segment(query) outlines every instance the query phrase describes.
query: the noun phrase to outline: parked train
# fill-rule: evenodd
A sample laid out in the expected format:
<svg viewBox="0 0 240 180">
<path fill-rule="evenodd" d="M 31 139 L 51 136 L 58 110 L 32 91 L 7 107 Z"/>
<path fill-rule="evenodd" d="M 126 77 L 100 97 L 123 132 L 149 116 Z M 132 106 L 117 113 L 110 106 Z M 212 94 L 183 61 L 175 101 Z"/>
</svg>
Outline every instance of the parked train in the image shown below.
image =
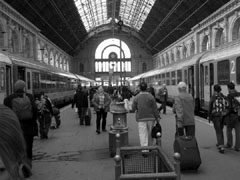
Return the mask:
<svg viewBox="0 0 240 180">
<path fill-rule="evenodd" d="M 130 83 L 134 86 L 143 81 L 153 85 L 157 94 L 158 91 L 162 84 L 166 84 L 169 94 L 168 103 L 172 103 L 174 97 L 178 92 L 177 85 L 180 81 L 184 81 L 188 86 L 188 92 L 192 94 L 195 99 L 196 105 L 195 109 L 196 113 L 201 112 L 207 113 L 209 105 L 210 98 L 213 92 L 213 86 L 217 84 L 221 85 L 222 93 L 226 95 L 228 94 L 227 85 L 230 82 L 234 82 L 236 86 L 236 90 L 240 91 L 240 42 L 235 42 L 221 47 L 198 54 L 185 60 L 181 60 L 177 62 L 170 64 L 165 67 L 152 70 L 129 79 Z"/>
<path fill-rule="evenodd" d="M 4 98 L 13 92 L 13 86 L 15 82 L 19 79 L 26 81 L 26 92 L 34 94 L 39 94 L 42 90 L 51 99 L 55 106 L 60 107 L 67 104 L 71 102 L 72 99 L 77 86 L 80 83 L 87 86 L 91 85 L 94 81 L 85 77 L 58 69 L 49 66 L 40 62 L 34 61 L 30 61 L 27 59 L 11 56 L 6 55 L 0 52 L 0 103 L 3 103 Z"/>
</svg>

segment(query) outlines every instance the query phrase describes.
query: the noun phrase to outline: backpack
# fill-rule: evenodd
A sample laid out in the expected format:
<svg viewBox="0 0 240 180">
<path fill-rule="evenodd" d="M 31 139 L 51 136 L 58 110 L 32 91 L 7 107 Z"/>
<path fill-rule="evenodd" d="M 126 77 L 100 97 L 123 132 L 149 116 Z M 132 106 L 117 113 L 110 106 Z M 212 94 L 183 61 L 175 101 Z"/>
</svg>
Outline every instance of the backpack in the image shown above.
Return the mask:
<svg viewBox="0 0 240 180">
<path fill-rule="evenodd" d="M 33 116 L 32 105 L 29 97 L 28 97 L 24 92 L 23 97 L 17 97 L 12 100 L 12 109 L 16 114 L 18 118 L 20 121 L 29 120 L 33 118 Z"/>
<path fill-rule="evenodd" d="M 212 112 L 211 112 L 213 116 L 223 116 L 227 115 L 228 109 L 229 104 L 227 99 L 222 96 L 216 96 L 215 100 L 213 101 L 213 105 Z"/>
<path fill-rule="evenodd" d="M 37 107 L 38 112 L 42 113 L 47 112 L 48 112 L 47 105 L 46 106 L 47 101 L 46 103 L 47 100 L 44 98 L 43 98 L 40 100 L 37 99 L 35 102 L 35 103 Z"/>
<path fill-rule="evenodd" d="M 238 114 L 239 117 L 240 115 L 240 96 L 238 95 L 234 97 L 233 96 L 232 103 L 232 108 L 233 112 Z"/>
</svg>

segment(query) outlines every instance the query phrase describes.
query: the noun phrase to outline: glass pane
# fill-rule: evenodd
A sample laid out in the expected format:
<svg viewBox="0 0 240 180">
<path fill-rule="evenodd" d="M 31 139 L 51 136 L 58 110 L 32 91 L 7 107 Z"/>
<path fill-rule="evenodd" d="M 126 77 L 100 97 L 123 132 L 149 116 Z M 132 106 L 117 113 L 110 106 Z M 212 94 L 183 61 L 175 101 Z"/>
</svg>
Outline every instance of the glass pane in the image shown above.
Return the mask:
<svg viewBox="0 0 240 180">
<path fill-rule="evenodd" d="M 240 84 L 240 58 L 239 56 L 236 60 L 236 75 L 237 77 L 236 76 L 237 84 Z"/>
<path fill-rule="evenodd" d="M 227 85 L 225 84 L 229 83 L 230 79 L 230 69 L 229 60 L 224 60 L 219 62 L 218 62 L 217 66 L 217 70 L 218 84 L 223 85 L 223 84 Z"/>
<path fill-rule="evenodd" d="M 98 26 L 105 24 L 110 23 L 112 17 L 108 18 L 107 15 L 107 5 L 106 0 L 99 0 L 95 1 L 89 0 L 74 0 L 76 6 L 79 12 L 81 20 L 82 20 L 87 32 L 88 32 Z M 124 25 L 131 27 L 137 30 L 137 32 L 141 28 L 149 13 L 156 0 L 143 0 L 139 1 L 129 0 L 121 0 L 119 16 L 120 16 L 124 23 Z"/>
<path fill-rule="evenodd" d="M 4 73 L 5 75 L 4 70 L 4 69 L 2 66 L 0 69 L 0 89 L 1 91 L 5 89 L 5 78 Z"/>
</svg>

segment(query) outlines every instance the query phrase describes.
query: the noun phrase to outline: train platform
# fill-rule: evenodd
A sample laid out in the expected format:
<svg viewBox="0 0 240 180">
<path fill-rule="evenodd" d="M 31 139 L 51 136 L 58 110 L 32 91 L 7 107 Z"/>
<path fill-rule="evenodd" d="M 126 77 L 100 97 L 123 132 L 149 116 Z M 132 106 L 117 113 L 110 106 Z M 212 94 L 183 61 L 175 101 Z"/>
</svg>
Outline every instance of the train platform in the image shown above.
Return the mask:
<svg viewBox="0 0 240 180">
<path fill-rule="evenodd" d="M 61 125 L 59 129 L 50 130 L 49 135 L 49 139 L 41 140 L 37 137 L 34 139 L 33 175 L 30 179 L 37 180 L 75 180 L 79 179 L 84 180 L 115 180 L 115 171 L 114 167 L 115 163 L 109 152 L 109 136 L 108 132 L 102 132 L 98 135 L 96 132 L 96 126 L 95 122 L 96 118 L 96 114 L 92 111 L 92 117 L 91 126 L 79 125 L 79 121 L 77 113 L 69 106 L 61 109 Z M 232 180 L 239 179 L 240 175 L 239 166 L 240 168 L 240 152 L 237 152 L 232 149 L 226 149 L 225 154 L 220 154 L 216 147 L 216 137 L 213 126 L 204 119 L 196 117 L 196 135 L 202 160 L 202 164 L 197 172 L 181 172 L 181 180 L 223 180 L 227 179 Z M 162 143 L 162 148 L 172 162 L 173 160 L 173 145 L 175 130 L 175 119 L 170 107 L 168 108 L 166 114 L 161 114 L 161 125 L 163 130 Z M 128 135 L 129 146 L 139 146 L 139 140 L 137 126 L 135 119 L 135 113 L 127 113 Z M 107 119 L 107 130 L 109 130 L 113 122 L 113 115 L 109 111 Z"/>
</svg>

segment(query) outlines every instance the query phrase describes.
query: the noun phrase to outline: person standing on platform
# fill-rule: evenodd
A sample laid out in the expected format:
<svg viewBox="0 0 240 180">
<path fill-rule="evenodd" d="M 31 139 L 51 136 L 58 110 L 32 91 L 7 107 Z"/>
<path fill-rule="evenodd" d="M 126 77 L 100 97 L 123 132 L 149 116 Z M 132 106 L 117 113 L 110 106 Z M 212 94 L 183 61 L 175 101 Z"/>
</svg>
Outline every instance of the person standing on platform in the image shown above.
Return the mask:
<svg viewBox="0 0 240 180">
<path fill-rule="evenodd" d="M 162 109 L 163 110 L 163 114 L 166 114 L 166 107 L 168 96 L 168 91 L 166 87 L 166 84 L 163 84 L 161 89 L 159 89 L 158 95 L 160 99 L 161 104 L 162 104 L 159 109 L 159 111 L 160 113 Z"/>
<path fill-rule="evenodd" d="M 220 87 L 217 83 L 215 86 L 214 84 L 214 92 L 210 100 L 209 109 L 209 121 L 212 121 L 213 123 L 217 138 L 217 146 L 219 150 L 220 153 L 224 153 L 224 139 L 223 128 L 224 126 L 223 117 L 226 107 L 225 109 L 226 101 L 224 96 L 221 92 L 221 85 Z"/>
<path fill-rule="evenodd" d="M 32 175 L 31 170 L 31 168 L 28 162 L 26 151 L 25 143 L 22 131 L 19 122 L 18 118 L 14 112 L 9 108 L 7 106 L 1 105 L 0 106 L 0 179 L 3 180 L 25 180 L 23 179 L 28 178 Z"/>
<path fill-rule="evenodd" d="M 149 93 L 151 93 L 155 99 L 155 90 L 151 84 L 148 89 Z"/>
<path fill-rule="evenodd" d="M 107 114 L 110 109 L 111 98 L 110 97 L 108 93 L 104 92 L 103 86 L 99 86 L 98 90 L 94 95 L 93 100 L 92 98 L 92 103 L 96 112 L 97 116 L 96 123 L 96 130 L 97 134 L 100 134 L 100 130 L 101 118 L 102 120 L 102 131 L 105 132 L 106 132 L 106 122 Z"/>
<path fill-rule="evenodd" d="M 53 110 L 51 100 L 47 97 L 43 91 L 37 96 L 39 97 L 35 100 L 36 106 L 37 104 L 38 114 L 38 119 L 40 126 L 40 138 L 43 139 L 48 139 L 48 133 L 51 125 L 51 121 L 53 114 Z"/>
<path fill-rule="evenodd" d="M 88 92 L 86 88 L 82 89 L 82 86 L 80 85 L 78 85 L 78 88 L 76 94 L 74 95 L 74 99 L 72 104 L 72 108 L 74 108 L 75 103 L 78 109 L 78 113 L 80 121 L 79 123 L 80 125 L 84 125 L 86 113 L 87 113 L 88 105 Z"/>
<path fill-rule="evenodd" d="M 229 111 L 227 123 L 227 143 L 226 148 L 231 148 L 233 145 L 233 137 L 232 133 L 233 127 L 235 130 L 235 145 L 234 149 L 237 151 L 240 151 L 240 116 L 239 118 L 240 110 L 240 101 L 239 103 L 237 99 L 240 99 L 240 92 L 237 92 L 235 89 L 235 84 L 232 82 L 231 82 L 226 86 L 228 86 L 228 90 L 229 94 L 228 93 L 227 97 L 229 101 Z"/>
<path fill-rule="evenodd" d="M 178 87 L 179 94 L 174 98 L 173 111 L 176 115 L 176 135 L 181 136 L 185 135 L 184 134 L 187 136 L 195 136 L 195 126 L 194 109 L 195 105 L 193 97 L 188 93 L 187 92 L 187 86 L 185 82 L 179 82 Z"/>
<path fill-rule="evenodd" d="M 155 99 L 148 91 L 147 93 L 147 85 L 145 82 L 141 82 L 139 86 L 140 88 L 140 93 L 135 96 L 133 100 L 132 107 L 132 111 L 136 112 L 136 120 L 138 124 L 138 128 L 140 141 L 140 145 L 143 146 L 149 146 L 153 145 L 153 139 L 151 135 L 151 132 L 155 122 L 158 121 L 159 123 L 160 119 L 160 116 L 157 107 Z"/>
<path fill-rule="evenodd" d="M 24 138 L 26 143 L 27 155 L 30 161 L 32 160 L 32 154 L 33 142 L 34 136 L 38 136 L 37 115 L 37 109 L 36 104 L 35 104 L 33 95 L 25 92 L 25 88 L 26 86 L 25 82 L 21 80 L 17 80 L 14 85 L 14 93 L 11 95 L 7 96 L 4 100 L 4 105 L 5 105 L 12 109 L 16 114 L 19 120 L 23 133 Z"/>
</svg>

